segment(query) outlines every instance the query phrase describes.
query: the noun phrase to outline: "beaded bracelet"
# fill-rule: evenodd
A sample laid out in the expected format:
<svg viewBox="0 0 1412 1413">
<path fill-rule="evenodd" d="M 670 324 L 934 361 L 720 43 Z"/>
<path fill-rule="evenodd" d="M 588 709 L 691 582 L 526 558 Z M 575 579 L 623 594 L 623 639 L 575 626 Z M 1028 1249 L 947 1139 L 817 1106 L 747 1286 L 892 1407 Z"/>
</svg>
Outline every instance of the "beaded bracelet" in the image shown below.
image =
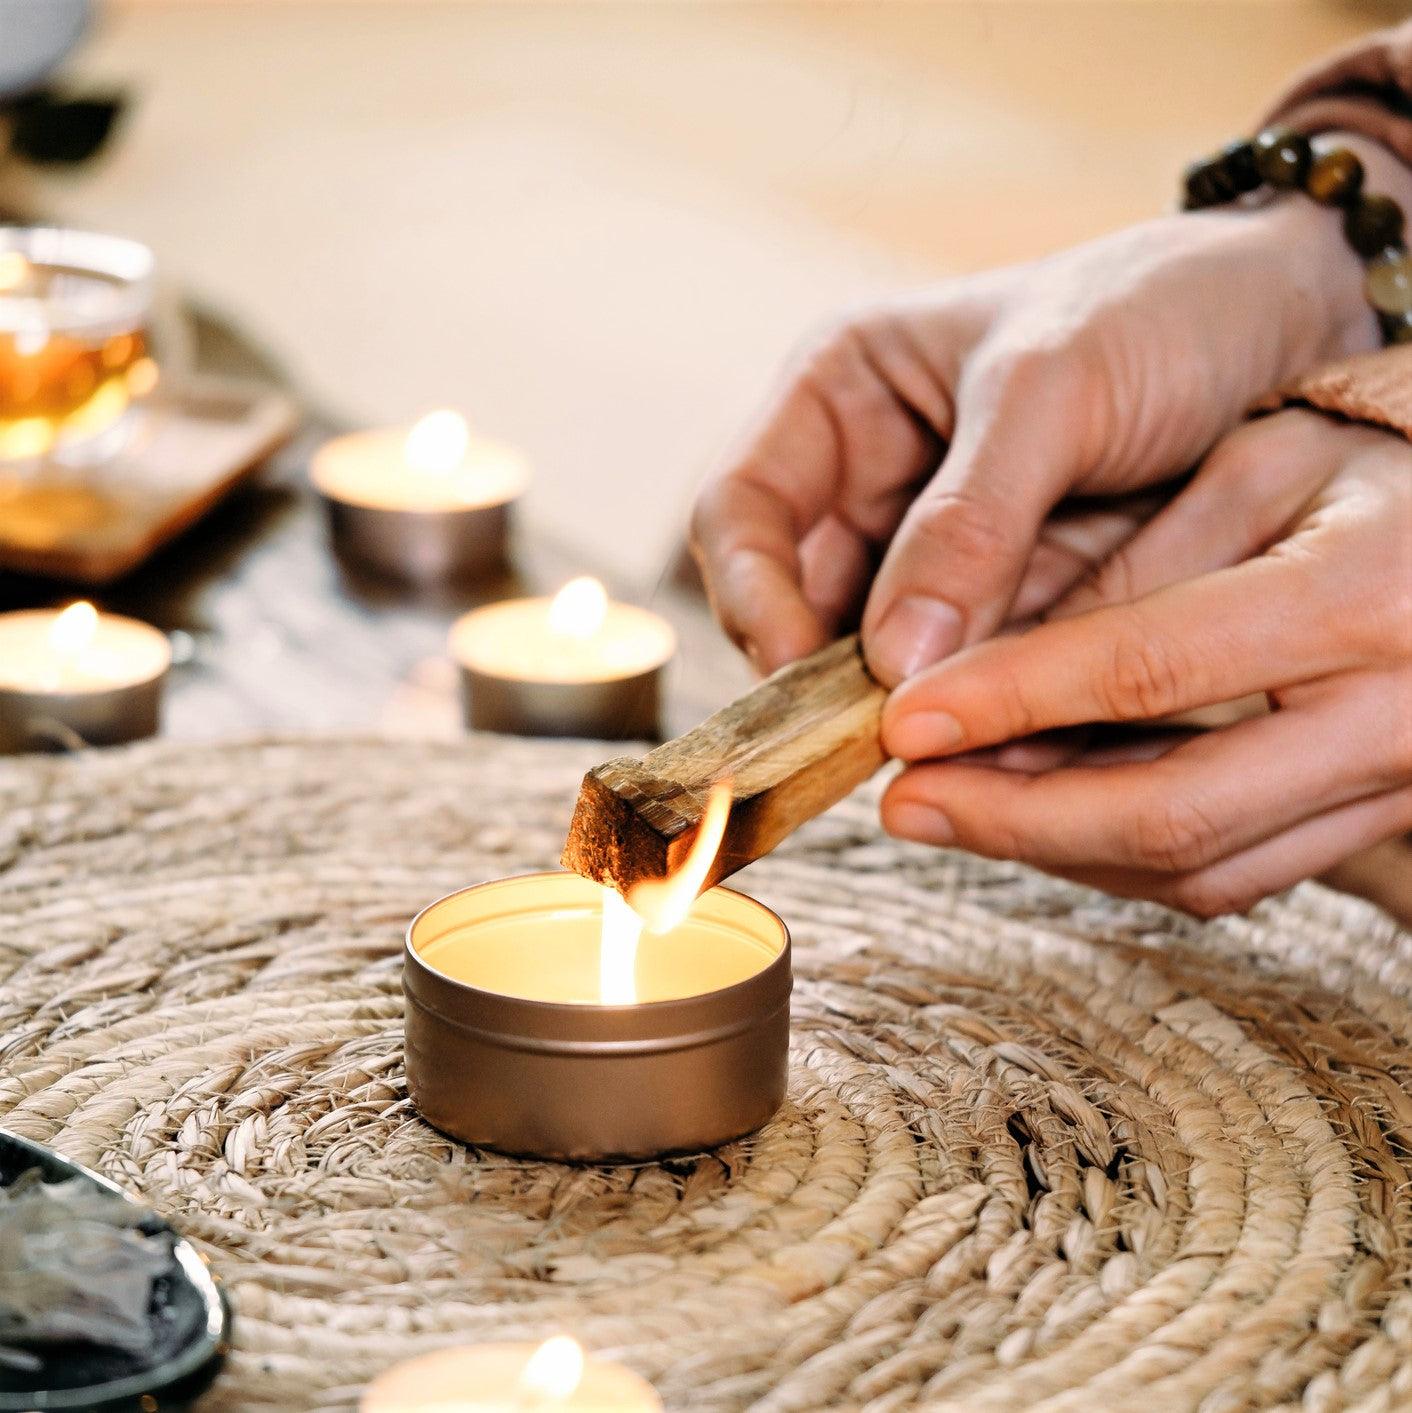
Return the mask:
<svg viewBox="0 0 1412 1413">
<path fill-rule="evenodd" d="M 1307 136 L 1285 129 L 1268 129 L 1251 139 L 1232 143 L 1213 156 L 1193 164 L 1184 175 L 1184 208 L 1197 209 L 1228 203 L 1264 185 L 1283 190 L 1301 189 L 1321 204 L 1342 208 L 1344 234 L 1356 253 L 1367 262 L 1365 293 L 1379 320 L 1385 343 L 1412 343 L 1412 261 L 1404 244 L 1404 214 L 1397 201 L 1386 195 L 1363 191 L 1364 167 L 1356 153 L 1340 146 L 1315 155 Z"/>
</svg>

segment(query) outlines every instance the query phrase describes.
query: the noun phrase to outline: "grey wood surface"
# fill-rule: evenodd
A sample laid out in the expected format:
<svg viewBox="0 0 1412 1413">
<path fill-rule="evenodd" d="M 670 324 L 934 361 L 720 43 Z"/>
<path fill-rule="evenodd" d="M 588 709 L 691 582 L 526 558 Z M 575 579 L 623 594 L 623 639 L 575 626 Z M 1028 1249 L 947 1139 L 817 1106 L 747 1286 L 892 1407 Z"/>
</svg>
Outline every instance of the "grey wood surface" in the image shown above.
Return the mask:
<svg viewBox="0 0 1412 1413">
<path fill-rule="evenodd" d="M 306 483 L 309 454 L 340 427 L 306 404 L 301 432 L 265 468 L 137 570 L 102 590 L 12 573 L 0 573 L 0 610 L 92 598 L 102 608 L 143 618 L 173 635 L 178 659 L 169 685 L 163 733 L 177 738 L 202 739 L 328 731 L 448 736 L 462 729 L 455 672 L 446 654 L 446 633 L 458 612 L 508 596 L 549 592 L 573 574 L 595 573 L 613 589 L 612 546 L 605 546 L 598 563 L 584 563 L 547 539 L 521 528 L 515 537 L 512 572 L 443 592 L 404 588 L 342 565 L 328 545 L 322 508 Z M 679 586 L 667 572 L 650 605 L 674 622 L 681 644 L 669 676 L 664 715 L 670 733 L 684 731 L 749 685 L 751 674 L 713 627 L 700 595 Z M 290 391 L 280 369 L 228 323 L 192 312 L 195 363 L 200 372 L 259 378 Z"/>
</svg>

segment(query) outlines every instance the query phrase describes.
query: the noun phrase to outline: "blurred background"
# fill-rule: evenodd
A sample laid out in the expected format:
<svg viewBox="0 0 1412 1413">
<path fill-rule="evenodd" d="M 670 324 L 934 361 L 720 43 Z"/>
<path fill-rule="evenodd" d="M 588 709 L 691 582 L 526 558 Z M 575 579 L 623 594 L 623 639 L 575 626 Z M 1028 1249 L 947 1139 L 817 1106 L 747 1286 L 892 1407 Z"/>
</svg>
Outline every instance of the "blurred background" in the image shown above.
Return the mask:
<svg viewBox="0 0 1412 1413">
<path fill-rule="evenodd" d="M 471 0 L 106 0 L 57 74 L 74 91 L 120 92 L 127 101 L 108 143 L 93 161 L 62 167 L 0 159 L 0 205 L 15 213 L 130 234 L 152 245 L 166 277 L 273 359 L 305 405 L 353 425 L 406 420 L 432 406 L 457 406 L 485 431 L 525 448 L 536 472 L 526 523 L 644 593 L 668 563 L 696 484 L 719 456 L 800 338 L 837 308 L 983 265 L 1030 257 L 1166 208 L 1186 160 L 1250 125 L 1289 73 L 1340 42 L 1412 12 L 1412 6 L 1327 0 L 945 0 L 934 3 L 475 3 Z M 61 0 L 0 0 L 0 32 L 28 7 Z"/>
</svg>

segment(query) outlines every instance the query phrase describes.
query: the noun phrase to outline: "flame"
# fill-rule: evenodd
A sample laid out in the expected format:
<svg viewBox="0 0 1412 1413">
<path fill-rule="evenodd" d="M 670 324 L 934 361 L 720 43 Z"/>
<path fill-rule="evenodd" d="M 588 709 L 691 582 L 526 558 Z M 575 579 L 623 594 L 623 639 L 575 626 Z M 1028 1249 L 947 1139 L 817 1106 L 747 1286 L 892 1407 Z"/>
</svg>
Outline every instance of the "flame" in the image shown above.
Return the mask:
<svg viewBox="0 0 1412 1413">
<path fill-rule="evenodd" d="M 723 839 L 731 807 L 732 793 L 730 781 L 718 781 L 712 786 L 708 802 L 686 858 L 676 872 L 665 879 L 638 883 L 627 896 L 632 909 L 653 933 L 665 933 L 685 920 L 696 897 L 700 893 L 716 857 Z"/>
<path fill-rule="evenodd" d="M 92 603 L 85 601 L 77 601 L 58 614 L 49 630 L 49 642 L 57 656 L 67 663 L 73 663 L 83 655 L 92 643 L 97 629 L 98 619 L 97 611 Z"/>
<path fill-rule="evenodd" d="M 637 1000 L 635 973 L 637 949 L 643 927 L 642 920 L 623 897 L 613 889 L 604 886 L 602 904 L 602 928 L 600 946 L 600 1003 L 607 1005 L 633 1004 Z"/>
<path fill-rule="evenodd" d="M 536 1399 L 563 1402 L 571 1398 L 581 1383 L 586 1358 L 582 1347 L 572 1337 L 560 1335 L 549 1338 L 537 1348 L 527 1361 L 518 1381 L 518 1392 Z"/>
<path fill-rule="evenodd" d="M 0 252 L 0 293 L 6 293 L 21 288 L 29 274 L 30 262 L 22 252 L 14 250 Z"/>
<path fill-rule="evenodd" d="M 414 472 L 431 475 L 449 475 L 462 465 L 469 443 L 470 433 L 466 420 L 454 410 L 439 410 L 427 414 L 414 424 L 405 438 L 403 455 L 407 466 Z"/>
<path fill-rule="evenodd" d="M 602 626 L 607 613 L 608 595 L 603 585 L 593 577 L 581 576 L 564 583 L 549 605 L 549 625 L 555 634 L 581 639 L 592 637 Z"/>
<path fill-rule="evenodd" d="M 705 811 L 687 855 L 678 869 L 666 879 L 643 882 L 634 887 L 626 900 L 613 890 L 604 887 L 600 947 L 600 1002 L 607 1005 L 633 1004 L 636 1000 L 636 953 L 644 928 L 656 934 L 667 933 L 687 918 L 716 858 L 723 839 L 733 797 L 729 781 L 713 784 Z"/>
</svg>

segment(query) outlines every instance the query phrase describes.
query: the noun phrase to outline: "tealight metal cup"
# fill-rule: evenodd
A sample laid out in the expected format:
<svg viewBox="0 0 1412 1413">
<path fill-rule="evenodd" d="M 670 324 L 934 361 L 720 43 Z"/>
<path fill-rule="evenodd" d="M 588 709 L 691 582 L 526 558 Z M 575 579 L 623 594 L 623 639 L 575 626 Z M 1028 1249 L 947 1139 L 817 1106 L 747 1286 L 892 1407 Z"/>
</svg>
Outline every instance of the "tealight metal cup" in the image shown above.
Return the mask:
<svg viewBox="0 0 1412 1413">
<path fill-rule="evenodd" d="M 152 737 L 159 731 L 163 691 L 168 671 L 147 681 L 86 692 L 41 692 L 0 687 L 0 755 L 43 750 L 61 750 L 77 746 L 111 746 Z"/>
<path fill-rule="evenodd" d="M 622 1005 L 550 1003 L 493 992 L 451 979 L 424 961 L 420 950 L 448 933 L 511 914 L 526 916 L 527 946 L 532 944 L 533 910 L 583 904 L 597 886 L 569 873 L 543 873 L 483 884 L 451 894 L 421 911 L 408 928 L 404 958 L 406 1069 L 413 1104 L 432 1126 L 472 1145 L 520 1156 L 583 1162 L 627 1161 L 709 1149 L 753 1131 L 774 1116 L 785 1094 L 792 980 L 789 930 L 772 910 L 740 893 L 717 887 L 697 900 L 698 915 L 744 928 L 776 954 L 759 972 L 732 986 L 679 999 Z"/>
<path fill-rule="evenodd" d="M 661 667 L 610 680 L 566 683 L 507 678 L 460 661 L 458 665 L 463 716 L 467 726 L 474 730 L 542 737 L 578 737 L 605 740 L 658 740 L 661 736 Z"/>
<path fill-rule="evenodd" d="M 344 501 L 322 490 L 318 492 L 327 510 L 330 538 L 337 555 L 389 579 L 415 584 L 469 582 L 499 574 L 507 566 L 512 501 L 436 510 L 409 510 L 370 506 Z"/>
</svg>

